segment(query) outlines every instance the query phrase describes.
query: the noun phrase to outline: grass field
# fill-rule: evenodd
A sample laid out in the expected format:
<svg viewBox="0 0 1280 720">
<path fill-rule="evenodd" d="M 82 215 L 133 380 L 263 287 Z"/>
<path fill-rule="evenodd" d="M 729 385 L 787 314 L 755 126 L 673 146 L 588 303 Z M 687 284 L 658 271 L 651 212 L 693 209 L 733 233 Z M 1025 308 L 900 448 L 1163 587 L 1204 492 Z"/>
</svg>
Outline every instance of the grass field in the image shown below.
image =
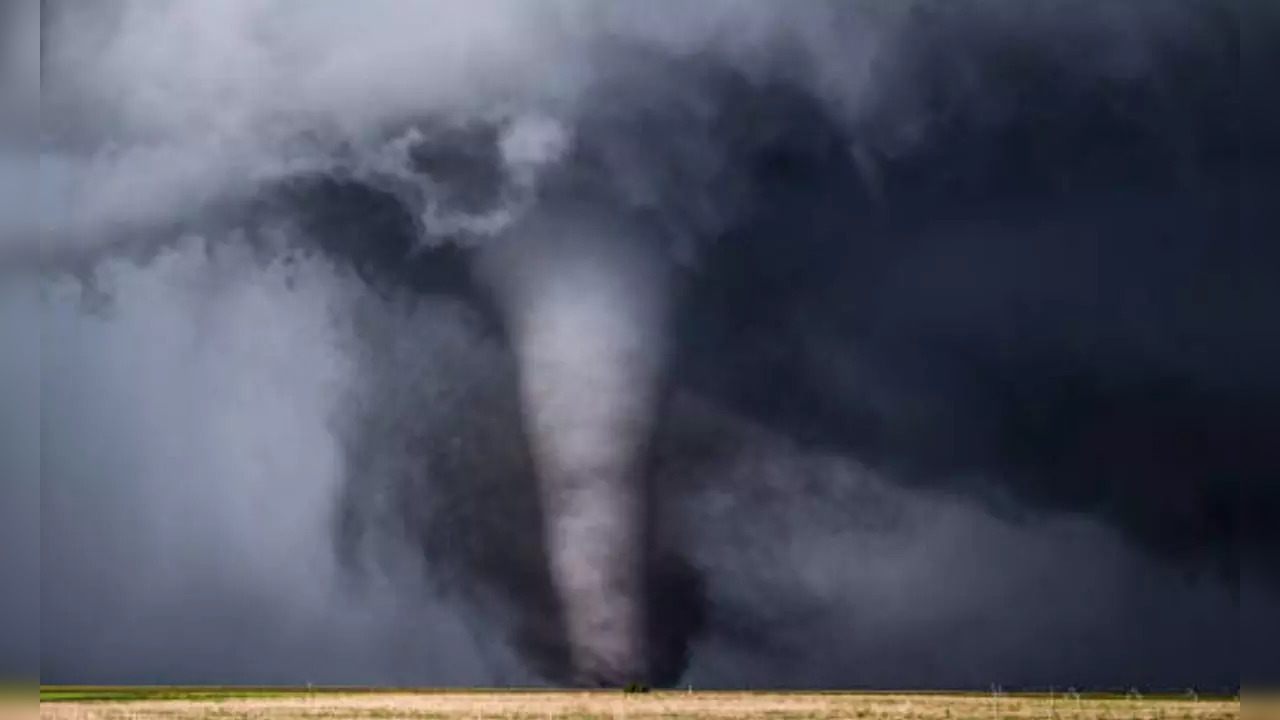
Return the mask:
<svg viewBox="0 0 1280 720">
<path fill-rule="evenodd" d="M 630 696 L 619 692 L 505 691 L 396 691 L 348 689 L 298 690 L 271 688 L 148 688 L 46 687 L 40 689 L 40 717 L 55 720 L 123 719 L 248 718 L 385 718 L 463 720 L 483 718 L 540 719 L 548 718 L 649 720 L 683 718 L 767 718 L 771 720 L 855 718 L 865 720 L 1008 720 L 1032 718 L 1067 720 L 1232 720 L 1242 717 L 1240 700 L 1093 696 L 898 694 L 882 693 L 657 692 Z"/>
</svg>

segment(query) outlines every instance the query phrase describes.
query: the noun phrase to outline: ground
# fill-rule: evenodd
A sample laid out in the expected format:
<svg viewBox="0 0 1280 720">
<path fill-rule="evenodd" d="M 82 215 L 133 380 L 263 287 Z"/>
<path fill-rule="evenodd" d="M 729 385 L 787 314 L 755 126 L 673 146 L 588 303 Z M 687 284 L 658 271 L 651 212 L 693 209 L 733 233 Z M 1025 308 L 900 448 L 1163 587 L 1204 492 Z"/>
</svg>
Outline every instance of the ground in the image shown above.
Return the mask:
<svg viewBox="0 0 1280 720">
<path fill-rule="evenodd" d="M 590 718 L 638 720 L 706 717 L 715 718 L 767 718 L 771 720 L 856 718 L 867 720 L 1010 720 L 1017 718 L 1056 718 L 1060 720 L 1236 720 L 1242 716 L 1240 699 L 1019 695 L 954 695 L 942 694 L 706 692 L 671 691 L 629 696 L 620 692 L 419 691 L 153 688 L 91 688 L 41 687 L 40 717 L 50 720 L 78 720 L 124 718 L 180 720 L 184 718 L 377 718 L 432 719 L 525 718 Z"/>
</svg>

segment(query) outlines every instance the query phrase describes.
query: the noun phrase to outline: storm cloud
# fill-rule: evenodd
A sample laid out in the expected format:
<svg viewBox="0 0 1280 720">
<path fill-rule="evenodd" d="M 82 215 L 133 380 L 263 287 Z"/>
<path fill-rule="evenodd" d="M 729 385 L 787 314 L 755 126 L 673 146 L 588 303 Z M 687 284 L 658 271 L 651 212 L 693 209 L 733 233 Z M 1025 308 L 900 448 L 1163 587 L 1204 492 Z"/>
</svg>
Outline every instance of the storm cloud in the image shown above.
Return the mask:
<svg viewBox="0 0 1280 720">
<path fill-rule="evenodd" d="M 1238 6 L 1217 2 L 669 2 L 363 2 L 359 11 L 330 2 L 44 2 L 40 226 L 6 226 L 5 261 L 34 284 L 4 326 L 6 347 L 39 348 L 39 412 L 6 415 L 6 439 L 39 417 L 41 674 L 53 682 L 326 682 L 417 685 L 564 682 L 599 660 L 599 680 L 616 681 L 611 647 L 662 656 L 664 680 L 728 686 L 1235 686 L 1240 680 L 1241 558 L 1259 581 L 1244 593 L 1251 608 L 1272 607 L 1276 464 L 1268 457 L 1280 384 L 1268 320 L 1274 308 L 1274 218 L 1260 211 L 1240 225 L 1240 183 L 1262 196 L 1277 187 L 1273 165 L 1241 163 Z M 615 489 L 572 511 L 593 520 L 626 489 L 640 510 L 617 510 L 612 548 L 644 545 L 629 579 L 596 580 L 594 559 L 569 567 L 547 518 L 568 518 L 547 488 L 571 486 L 582 467 Z M 650 626 L 643 639 L 627 629 L 631 612 Z"/>
</svg>

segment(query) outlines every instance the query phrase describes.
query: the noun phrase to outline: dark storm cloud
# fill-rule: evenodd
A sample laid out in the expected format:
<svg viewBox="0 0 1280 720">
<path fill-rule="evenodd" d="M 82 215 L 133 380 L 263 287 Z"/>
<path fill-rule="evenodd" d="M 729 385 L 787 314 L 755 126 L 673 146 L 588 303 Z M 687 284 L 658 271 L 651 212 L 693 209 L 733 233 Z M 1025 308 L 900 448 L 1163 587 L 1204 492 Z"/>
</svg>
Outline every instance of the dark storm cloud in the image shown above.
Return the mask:
<svg viewBox="0 0 1280 720">
<path fill-rule="evenodd" d="M 1270 89 L 1280 60 L 1280 43 L 1275 42 L 1275 31 L 1280 25 L 1280 13 L 1274 4 L 1253 3 L 1246 22 L 1242 24 L 1241 83 L 1244 92 L 1242 172 L 1243 186 L 1241 209 L 1242 266 L 1280 267 L 1280 245 L 1275 241 L 1280 223 L 1280 211 L 1273 199 L 1280 193 L 1276 180 L 1280 175 L 1280 136 L 1274 130 L 1280 126 L 1280 96 Z M 1242 679 L 1244 683 L 1274 685 L 1280 677 L 1280 663 L 1272 649 L 1280 638 L 1271 594 L 1280 551 L 1280 534 L 1273 519 L 1280 510 L 1280 493 L 1275 472 L 1251 474 L 1241 491 L 1241 531 L 1246 540 L 1242 563 Z M 1260 314 L 1267 315 L 1280 305 L 1280 286 L 1258 273 L 1256 277 L 1245 276 L 1242 291 Z M 1255 353 L 1273 360 L 1280 355 L 1280 341 L 1272 333 L 1263 333 L 1253 339 Z"/>
<path fill-rule="evenodd" d="M 0 289 L 0 326 L 10 343 L 0 360 L 0 395 L 4 400 L 0 413 L 0 579 L 0 678 L 33 677 L 36 672 L 39 649 L 39 427 L 32 419 L 39 417 L 39 349 L 38 326 L 30 320 L 36 306 L 32 283 L 17 287 L 7 282 Z"/>
<path fill-rule="evenodd" d="M 1231 685 L 1238 680 L 1241 614 L 1238 559 L 1244 552 L 1265 569 L 1274 514 L 1275 348 L 1267 345 L 1274 266 L 1240 261 L 1241 236 L 1272 253 L 1273 221 L 1255 214 L 1239 233 L 1238 17 L 1227 3 L 1082 3 L 700 3 L 639 12 L 635 4 L 495 3 L 476 9 L 382 1 L 353 14 L 334 7 L 285 12 L 288 3 L 123 3 L 68 10 L 47 55 L 54 138 L 44 149 L 43 205 L 55 258 L 95 253 L 133 228 L 195 217 L 208 196 L 281 198 L 258 188 L 309 171 L 325 179 L 285 192 L 286 241 L 317 240 L 340 260 L 263 261 L 219 241 L 167 251 L 150 264 L 108 263 L 96 282 L 111 302 L 88 314 L 73 283 L 51 287 L 43 302 L 44 672 L 55 679 L 449 682 L 509 681 L 563 664 L 520 410 L 509 323 L 466 277 L 470 250 L 415 249 L 415 233 L 448 230 L 472 248 L 538 201 L 584 195 L 649 222 L 679 269 L 669 372 L 652 451 L 659 542 L 702 575 L 654 595 L 670 626 L 705 613 L 687 677 L 700 685 Z M 430 152 L 434 119 L 479 121 L 458 152 Z M 369 277 L 405 280 L 419 293 L 372 295 L 341 266 L 354 258 Z M 386 139 L 419 120 L 424 138 L 406 155 Z M 1263 581 L 1245 593 L 1249 609 L 1276 604 Z M 116 138 L 115 155 L 85 155 L 104 135 Z M 1276 185 L 1264 169 L 1249 177 L 1259 195 Z"/>
<path fill-rule="evenodd" d="M 0 355 L 0 678 L 33 678 L 37 672 L 39 633 L 39 467 L 38 463 L 39 359 L 38 325 L 30 320 L 36 306 L 34 281 L 17 282 L 5 267 L 0 267 L 0 336 L 5 337 Z M 34 2 L 14 2 L 0 8 L 0 266 L 12 238 L 31 232 L 38 219 L 32 208 L 35 167 L 31 145 L 38 116 L 38 53 L 35 38 L 39 11 Z"/>
</svg>

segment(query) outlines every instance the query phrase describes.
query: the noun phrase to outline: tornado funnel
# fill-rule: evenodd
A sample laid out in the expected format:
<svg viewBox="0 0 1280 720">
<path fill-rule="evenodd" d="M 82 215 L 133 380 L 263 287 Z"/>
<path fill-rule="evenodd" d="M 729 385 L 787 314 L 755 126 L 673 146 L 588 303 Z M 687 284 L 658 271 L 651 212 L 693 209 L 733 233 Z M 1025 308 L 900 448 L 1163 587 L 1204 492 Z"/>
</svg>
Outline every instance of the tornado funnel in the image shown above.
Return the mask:
<svg viewBox="0 0 1280 720">
<path fill-rule="evenodd" d="M 664 365 L 670 277 L 657 239 L 632 223 L 591 208 L 562 208 L 540 211 L 482 253 L 481 272 L 498 297 L 518 362 L 523 416 L 540 489 L 550 574 L 561 609 L 576 683 L 599 686 L 651 681 L 653 670 L 648 638 L 647 591 L 649 499 L 644 468 Z"/>
</svg>

